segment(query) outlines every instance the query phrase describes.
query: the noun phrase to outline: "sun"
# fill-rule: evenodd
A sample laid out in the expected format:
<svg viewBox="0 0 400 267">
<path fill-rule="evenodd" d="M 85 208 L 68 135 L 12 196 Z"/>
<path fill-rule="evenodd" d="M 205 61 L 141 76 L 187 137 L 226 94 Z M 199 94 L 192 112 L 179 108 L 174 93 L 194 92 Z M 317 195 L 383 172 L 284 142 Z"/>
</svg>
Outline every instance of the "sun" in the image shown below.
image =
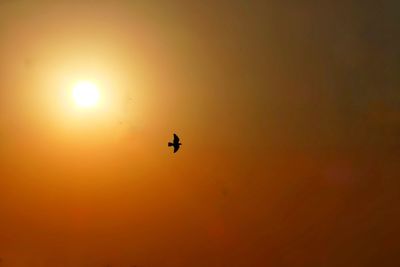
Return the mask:
<svg viewBox="0 0 400 267">
<path fill-rule="evenodd" d="M 76 83 L 74 87 L 73 86 L 72 94 L 75 104 L 80 107 L 84 108 L 88 108 L 96 106 L 98 104 L 100 97 L 99 91 L 97 86 L 93 83 L 89 81 L 81 81 L 77 83 Z"/>
</svg>

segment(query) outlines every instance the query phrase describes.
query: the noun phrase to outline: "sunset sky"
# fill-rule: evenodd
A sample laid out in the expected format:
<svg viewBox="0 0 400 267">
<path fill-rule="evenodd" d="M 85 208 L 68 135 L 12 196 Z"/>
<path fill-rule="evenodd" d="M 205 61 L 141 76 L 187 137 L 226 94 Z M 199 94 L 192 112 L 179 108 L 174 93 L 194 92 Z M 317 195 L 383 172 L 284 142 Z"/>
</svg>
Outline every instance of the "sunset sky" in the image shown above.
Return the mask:
<svg viewBox="0 0 400 267">
<path fill-rule="evenodd" d="M 350 266 L 399 266 L 400 204 L 400 2 L 395 0 L 301 1 L 207 1 L 88 1 L 53 1 L 1 0 L 0 9 L 0 267 L 89 267 L 93 266 L 186 267 Z M 74 90 L 83 87 L 95 90 L 98 101 L 81 103 Z M 184 145 L 175 155 L 167 144 L 176 132 Z"/>
</svg>

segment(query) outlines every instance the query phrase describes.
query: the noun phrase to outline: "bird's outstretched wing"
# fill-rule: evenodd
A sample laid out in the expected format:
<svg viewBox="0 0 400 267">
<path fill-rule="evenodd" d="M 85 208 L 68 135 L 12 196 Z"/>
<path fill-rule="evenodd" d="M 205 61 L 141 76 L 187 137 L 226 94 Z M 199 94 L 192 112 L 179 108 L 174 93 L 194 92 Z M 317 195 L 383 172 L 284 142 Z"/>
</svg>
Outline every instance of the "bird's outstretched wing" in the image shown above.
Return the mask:
<svg viewBox="0 0 400 267">
<path fill-rule="evenodd" d="M 174 133 L 174 138 L 173 142 L 175 143 L 179 143 L 180 140 L 178 136 Z"/>
<path fill-rule="evenodd" d="M 174 148 L 174 152 L 175 154 L 178 150 L 180 146 L 179 145 L 175 145 Z"/>
</svg>

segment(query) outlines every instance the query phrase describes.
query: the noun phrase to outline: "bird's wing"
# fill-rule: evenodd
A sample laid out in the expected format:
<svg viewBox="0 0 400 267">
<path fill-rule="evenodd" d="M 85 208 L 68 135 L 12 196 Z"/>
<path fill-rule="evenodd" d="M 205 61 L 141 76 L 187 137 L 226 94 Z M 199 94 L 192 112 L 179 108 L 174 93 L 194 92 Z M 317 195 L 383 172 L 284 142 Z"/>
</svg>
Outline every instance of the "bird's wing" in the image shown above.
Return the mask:
<svg viewBox="0 0 400 267">
<path fill-rule="evenodd" d="M 178 136 L 174 133 L 174 141 L 173 139 L 174 143 L 179 143 L 180 140 Z"/>
<path fill-rule="evenodd" d="M 177 146 L 174 146 L 174 152 L 175 154 L 178 150 L 180 146 L 179 145 L 175 145 Z"/>
</svg>

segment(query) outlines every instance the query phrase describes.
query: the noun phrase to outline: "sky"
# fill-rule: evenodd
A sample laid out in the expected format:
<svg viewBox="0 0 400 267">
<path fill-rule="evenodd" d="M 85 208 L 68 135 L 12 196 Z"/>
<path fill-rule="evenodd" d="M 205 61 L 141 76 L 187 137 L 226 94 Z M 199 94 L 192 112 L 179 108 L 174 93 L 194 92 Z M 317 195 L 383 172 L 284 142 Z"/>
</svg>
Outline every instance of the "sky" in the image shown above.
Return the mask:
<svg viewBox="0 0 400 267">
<path fill-rule="evenodd" d="M 399 143 L 400 125 L 400 3 L 394 0 L 372 1 L 236 1 L 121 1 L 54 1 L 2 0 L 0 7 L 0 266 L 30 267 L 131 266 L 149 267 L 296 266 L 399 266 L 398 241 L 400 237 Z M 101 101 L 96 109 L 79 109 L 71 103 L 70 89 L 79 80 L 89 80 L 99 86 Z M 175 132 L 181 137 L 182 147 L 175 155 L 167 145 Z"/>
</svg>

